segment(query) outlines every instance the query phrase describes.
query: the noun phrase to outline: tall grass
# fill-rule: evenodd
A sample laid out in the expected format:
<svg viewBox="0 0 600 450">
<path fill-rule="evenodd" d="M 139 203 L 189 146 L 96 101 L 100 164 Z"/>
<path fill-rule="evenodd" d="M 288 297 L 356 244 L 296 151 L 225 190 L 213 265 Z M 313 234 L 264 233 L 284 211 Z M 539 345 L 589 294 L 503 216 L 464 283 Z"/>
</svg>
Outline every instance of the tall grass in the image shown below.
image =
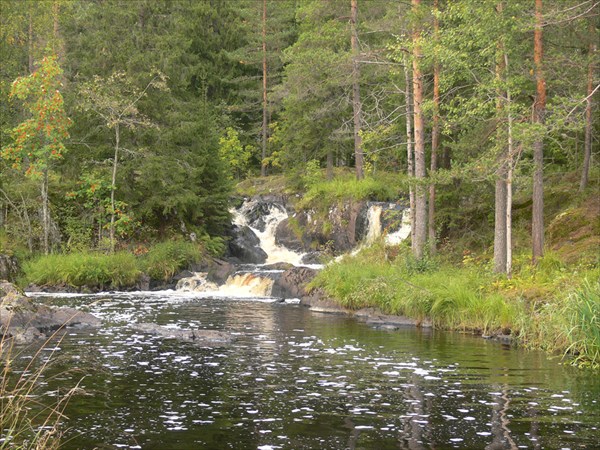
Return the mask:
<svg viewBox="0 0 600 450">
<path fill-rule="evenodd" d="M 141 274 L 135 256 L 129 253 L 121 252 L 110 255 L 83 252 L 79 253 L 48 255 L 26 262 L 23 267 L 27 283 L 42 285 L 60 285 L 65 284 L 75 287 L 80 287 L 84 286 L 104 288 L 117 288 L 135 285 Z"/>
<path fill-rule="evenodd" d="M 595 368 L 600 367 L 600 281 L 590 282 L 586 280 L 582 287 L 569 295 L 563 309 L 565 315 L 567 319 L 567 328 L 564 333 L 569 344 L 566 352 L 574 355 L 574 363 L 578 365 L 589 366 Z"/>
<path fill-rule="evenodd" d="M 14 345 L 14 340 L 4 335 L 0 335 L 0 370 L 2 375 L 0 385 L 0 449 L 22 449 L 51 450 L 60 448 L 61 426 L 65 418 L 64 411 L 70 398 L 77 392 L 79 383 L 58 397 L 52 402 L 40 401 L 41 382 L 53 361 L 55 350 L 45 351 L 51 346 L 55 349 L 65 335 L 60 328 L 43 343 L 24 367 L 17 367 L 15 363 L 20 358 L 20 353 Z"/>
<path fill-rule="evenodd" d="M 151 278 L 166 281 L 170 279 L 175 273 L 186 268 L 192 263 L 200 261 L 203 256 L 203 250 L 200 245 L 190 242 L 179 240 L 173 240 L 157 244 L 150 249 L 143 258 L 141 262 L 141 267 Z"/>
<path fill-rule="evenodd" d="M 462 265 L 452 265 L 436 258 L 416 265 L 406 249 L 400 249 L 398 257 L 393 261 L 386 260 L 386 250 L 380 245 L 352 257 L 348 256 L 338 262 L 327 266 L 311 283 L 311 287 L 320 287 L 343 306 L 350 309 L 373 307 L 389 314 L 405 315 L 420 321 L 427 318 L 438 328 L 476 331 L 485 334 L 512 334 L 516 341 L 530 348 L 540 348 L 552 352 L 574 355 L 574 364 L 600 367 L 600 284 L 585 281 L 587 276 L 597 279 L 599 270 L 569 270 L 551 254 L 534 269 L 524 263 L 511 280 L 491 274 L 485 263 L 466 262 Z"/>
<path fill-rule="evenodd" d="M 308 188 L 299 204 L 299 208 L 329 208 L 334 200 L 376 200 L 385 201 L 397 201 L 402 186 L 403 180 L 401 176 L 389 174 L 381 174 L 377 177 L 367 177 L 361 180 L 357 181 L 353 175 L 349 175 L 344 177 L 335 178 L 329 181 L 325 180 L 312 182 Z"/>
</svg>

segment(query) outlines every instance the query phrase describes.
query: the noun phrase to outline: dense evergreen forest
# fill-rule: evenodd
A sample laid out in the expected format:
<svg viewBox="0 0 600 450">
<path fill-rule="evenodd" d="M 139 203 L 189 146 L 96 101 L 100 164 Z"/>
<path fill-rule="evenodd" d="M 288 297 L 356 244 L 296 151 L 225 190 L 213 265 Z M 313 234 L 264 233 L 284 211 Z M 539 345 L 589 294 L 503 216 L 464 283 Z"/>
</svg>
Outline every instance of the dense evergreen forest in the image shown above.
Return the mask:
<svg viewBox="0 0 600 450">
<path fill-rule="evenodd" d="M 467 197 L 486 201 L 488 220 L 495 210 L 494 254 L 496 271 L 511 273 L 511 207 L 518 192 L 530 191 L 532 207 L 532 252 L 534 261 L 544 255 L 544 181 L 570 174 L 570 190 L 583 192 L 597 172 L 598 116 L 592 113 L 598 86 L 598 3 L 591 1 L 386 1 L 382 0 L 224 1 L 55 1 L 3 1 L 0 81 L 2 162 L 0 226 L 3 244 L 47 253 L 96 248 L 108 250 L 193 232 L 207 241 L 221 236 L 229 220 L 227 207 L 234 182 L 257 175 L 284 174 L 294 181 L 323 166 L 328 180 L 340 174 L 339 168 L 352 167 L 358 180 L 386 173 L 401 174 L 414 212 L 413 251 L 418 258 L 468 223 L 458 209 L 468 205 Z"/>
</svg>

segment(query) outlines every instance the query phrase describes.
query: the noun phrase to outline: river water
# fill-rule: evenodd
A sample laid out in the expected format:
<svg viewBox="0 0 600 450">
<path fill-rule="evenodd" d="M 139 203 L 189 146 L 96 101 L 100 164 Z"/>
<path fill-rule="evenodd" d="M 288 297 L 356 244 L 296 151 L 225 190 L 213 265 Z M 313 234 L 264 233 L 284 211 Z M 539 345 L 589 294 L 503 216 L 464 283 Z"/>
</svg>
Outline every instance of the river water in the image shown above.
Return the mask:
<svg viewBox="0 0 600 450">
<path fill-rule="evenodd" d="M 44 374 L 40 402 L 48 402 L 80 381 L 81 390 L 71 398 L 66 410 L 64 449 L 120 448 L 143 449 L 422 449 L 598 448 L 600 444 L 600 381 L 596 373 L 572 369 L 538 352 L 526 351 L 467 335 L 409 328 L 392 331 L 377 329 L 344 316 L 316 313 L 298 305 L 248 299 L 207 298 L 174 292 L 100 294 L 92 296 L 42 297 L 43 302 L 80 307 L 103 318 L 103 326 L 96 330 L 68 330 L 63 339 L 44 350 L 55 362 Z M 234 344 L 212 347 L 166 339 L 132 330 L 130 323 L 151 322 L 175 328 L 224 330 L 236 336 Z M 26 349 L 19 357 L 28 360 Z"/>
</svg>

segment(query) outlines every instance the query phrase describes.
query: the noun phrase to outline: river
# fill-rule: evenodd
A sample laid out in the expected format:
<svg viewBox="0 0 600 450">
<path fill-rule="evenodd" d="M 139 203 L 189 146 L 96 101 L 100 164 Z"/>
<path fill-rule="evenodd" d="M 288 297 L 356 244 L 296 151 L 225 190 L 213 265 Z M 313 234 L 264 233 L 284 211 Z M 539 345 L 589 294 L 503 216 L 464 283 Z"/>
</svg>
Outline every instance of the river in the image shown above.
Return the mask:
<svg viewBox="0 0 600 450">
<path fill-rule="evenodd" d="M 80 307 L 104 319 L 102 327 L 94 331 L 69 329 L 60 342 L 53 343 L 43 351 L 54 362 L 44 373 L 39 401 L 49 402 L 79 382 L 80 391 L 71 398 L 65 411 L 63 445 L 65 449 L 119 448 L 140 449 L 426 449 L 597 448 L 600 444 L 600 380 L 595 373 L 568 367 L 540 352 L 522 350 L 468 335 L 408 327 L 396 330 L 376 329 L 345 316 L 316 313 L 296 304 L 273 303 L 266 299 L 207 298 L 200 295 L 169 292 L 100 294 L 89 296 L 41 297 L 42 302 Z M 231 345 L 205 347 L 138 332 L 129 326 L 136 322 L 150 322 L 175 328 L 221 330 L 233 334 L 236 340 Z M 20 360 L 27 361 L 32 349 L 21 351 Z"/>
</svg>

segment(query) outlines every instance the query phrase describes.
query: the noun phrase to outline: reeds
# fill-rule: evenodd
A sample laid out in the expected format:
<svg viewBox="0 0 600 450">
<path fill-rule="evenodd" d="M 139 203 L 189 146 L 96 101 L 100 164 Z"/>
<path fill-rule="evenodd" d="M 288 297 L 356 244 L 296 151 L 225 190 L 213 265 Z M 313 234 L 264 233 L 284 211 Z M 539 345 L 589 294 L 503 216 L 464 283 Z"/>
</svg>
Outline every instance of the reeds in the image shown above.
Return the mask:
<svg viewBox="0 0 600 450">
<path fill-rule="evenodd" d="M 59 448 L 62 431 L 61 427 L 65 417 L 64 412 L 70 398 L 78 391 L 80 381 L 50 402 L 41 400 L 39 392 L 43 381 L 48 381 L 49 368 L 57 358 L 55 354 L 64 336 L 64 326 L 59 328 L 40 344 L 36 343 L 39 347 L 23 368 L 17 362 L 32 348 L 15 345 L 15 339 L 9 336 L 9 323 L 0 335 L 0 370 L 1 374 L 0 387 L 0 450 L 9 449 L 51 450 Z"/>
</svg>

